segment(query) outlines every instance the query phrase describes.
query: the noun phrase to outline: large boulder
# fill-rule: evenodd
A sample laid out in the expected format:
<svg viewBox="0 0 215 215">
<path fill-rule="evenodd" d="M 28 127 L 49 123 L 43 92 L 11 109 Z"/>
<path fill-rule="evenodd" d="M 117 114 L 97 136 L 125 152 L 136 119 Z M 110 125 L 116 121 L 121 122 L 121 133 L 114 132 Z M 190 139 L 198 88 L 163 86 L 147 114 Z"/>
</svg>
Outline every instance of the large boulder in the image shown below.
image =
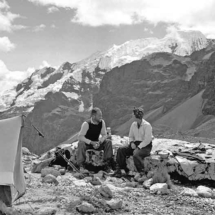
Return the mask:
<svg viewBox="0 0 215 215">
<path fill-rule="evenodd" d="M 144 163 L 144 167 L 147 172 L 155 170 L 158 167 L 162 165 L 166 167 L 167 171 L 170 175 L 174 175 L 176 173 L 182 176 L 188 180 L 195 181 L 206 179 L 211 180 L 215 180 L 215 159 L 214 161 L 215 154 L 215 150 L 214 146 L 206 143 L 202 144 L 198 143 L 189 143 L 184 141 L 167 139 L 155 139 L 153 142 L 153 146 L 152 151 L 150 156 L 145 158 Z M 169 151 L 169 155 L 166 159 L 161 155 L 158 154 L 164 150 Z M 209 154 L 207 153 L 208 149 L 210 152 Z"/>
</svg>

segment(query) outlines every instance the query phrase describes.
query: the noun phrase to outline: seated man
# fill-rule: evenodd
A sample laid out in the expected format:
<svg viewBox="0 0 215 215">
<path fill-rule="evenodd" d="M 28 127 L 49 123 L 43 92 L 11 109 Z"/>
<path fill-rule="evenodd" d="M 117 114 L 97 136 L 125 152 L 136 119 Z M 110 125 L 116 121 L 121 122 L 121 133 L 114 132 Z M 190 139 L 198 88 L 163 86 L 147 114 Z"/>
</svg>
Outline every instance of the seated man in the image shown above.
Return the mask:
<svg viewBox="0 0 215 215">
<path fill-rule="evenodd" d="M 86 150 L 90 149 L 103 150 L 104 150 L 104 161 L 106 162 L 107 166 L 110 166 L 113 158 L 113 153 L 112 144 L 111 140 L 105 139 L 107 138 L 107 134 L 106 127 L 104 120 L 102 120 L 102 113 L 100 109 L 98 108 L 93 108 L 91 112 L 91 118 L 83 123 L 81 129 L 79 133 L 78 140 L 79 138 L 77 153 L 77 163 L 79 166 L 81 171 L 82 169 L 83 171 L 86 158 Z M 101 137 L 100 141 L 99 139 L 100 133 L 102 137 Z"/>
<path fill-rule="evenodd" d="M 134 108 L 133 113 L 134 121 L 132 124 L 130 128 L 129 136 L 129 140 L 130 144 L 126 147 L 122 147 L 118 149 L 117 154 L 116 160 L 117 164 L 117 168 L 115 173 L 114 176 L 119 177 L 121 177 L 121 169 L 124 169 L 127 174 L 129 170 L 126 166 L 126 158 L 132 155 L 133 155 L 134 164 L 136 168 L 139 173 L 142 173 L 144 168 L 143 163 L 143 159 L 148 156 L 149 156 L 152 148 L 152 138 L 153 140 L 152 129 L 150 123 L 143 119 L 144 112 L 142 108 Z"/>
</svg>

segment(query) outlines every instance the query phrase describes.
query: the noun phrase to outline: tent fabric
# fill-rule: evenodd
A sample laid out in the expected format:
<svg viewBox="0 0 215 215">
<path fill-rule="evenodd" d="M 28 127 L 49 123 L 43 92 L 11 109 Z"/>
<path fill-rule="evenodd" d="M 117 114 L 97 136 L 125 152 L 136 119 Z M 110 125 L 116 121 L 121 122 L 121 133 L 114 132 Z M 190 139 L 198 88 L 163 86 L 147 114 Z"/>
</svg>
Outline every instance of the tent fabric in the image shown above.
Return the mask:
<svg viewBox="0 0 215 215">
<path fill-rule="evenodd" d="M 22 115 L 4 120 L 0 120 L 0 185 L 2 189 L 10 185 L 10 189 L 4 189 L 5 193 L 5 199 L 8 199 L 8 196 L 11 196 L 11 201 L 14 201 L 21 197 L 25 192 L 26 188 L 23 170 L 22 159 L 22 140 L 23 126 L 24 124 Z M 0 200 L 4 201 L 4 197 L 0 196 Z"/>
<path fill-rule="evenodd" d="M 12 201 L 11 190 L 10 186 L 1 185 L 0 188 L 0 200 L 5 203 L 5 205 L 9 207 L 10 205 L 11 207 Z"/>
</svg>

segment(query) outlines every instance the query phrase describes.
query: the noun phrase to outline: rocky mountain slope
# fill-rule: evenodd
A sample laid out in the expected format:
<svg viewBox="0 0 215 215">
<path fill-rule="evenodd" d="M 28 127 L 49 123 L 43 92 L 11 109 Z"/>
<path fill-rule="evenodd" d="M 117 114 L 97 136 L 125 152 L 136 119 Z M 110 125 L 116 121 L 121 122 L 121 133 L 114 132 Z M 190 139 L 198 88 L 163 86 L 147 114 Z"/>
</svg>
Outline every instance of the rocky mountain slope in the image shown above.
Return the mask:
<svg viewBox="0 0 215 215">
<path fill-rule="evenodd" d="M 181 57 L 166 53 L 159 53 L 153 54 L 141 61 L 136 61 L 118 68 L 113 69 L 112 71 L 105 75 L 101 83 L 100 90 L 94 101 L 95 106 L 99 104 L 105 111 L 104 117 L 108 119 L 108 123 L 120 133 L 118 134 L 123 134 L 123 126 L 127 128 L 126 124 L 122 125 L 126 120 L 129 125 L 130 113 L 134 106 L 139 106 L 143 105 L 147 113 L 146 117 L 155 127 L 159 127 L 161 131 L 171 130 L 174 132 L 186 131 L 190 129 L 194 129 L 211 119 L 213 122 L 214 118 L 214 59 L 215 61 L 214 47 L 212 47 L 196 52 L 192 56 Z"/>
<path fill-rule="evenodd" d="M 202 108 L 202 115 L 213 115 L 213 82 L 212 80 L 214 64 L 215 49 L 212 41 L 207 40 L 200 32 L 176 32 L 168 35 L 162 39 L 158 39 L 152 38 L 133 41 L 129 41 L 119 46 L 114 46 L 105 52 L 99 52 L 82 61 L 72 64 L 68 62 L 61 65 L 58 69 L 50 68 L 35 71 L 30 77 L 3 95 L 1 95 L 0 103 L 1 113 L 0 117 L 5 118 L 22 113 L 28 114 L 24 136 L 24 144 L 32 151 L 36 153 L 40 153 L 55 145 L 67 139 L 78 131 L 83 120 L 88 117 L 89 111 L 92 105 L 101 107 L 106 123 L 113 128 L 114 132 L 122 125 L 127 124 L 126 128 L 130 126 L 129 122 L 131 110 L 134 106 L 144 105 L 145 110 L 150 116 L 149 121 L 153 123 L 157 122 L 159 129 L 164 127 L 168 129 L 168 119 L 159 123 L 159 119 L 177 107 L 202 91 L 202 96 L 200 96 L 205 102 Z M 29 120 L 40 129 L 45 136 L 45 138 L 38 137 L 36 131 L 29 125 Z M 120 133 L 129 132 L 127 129 Z M 179 130 L 176 125 L 176 130 Z"/>
</svg>

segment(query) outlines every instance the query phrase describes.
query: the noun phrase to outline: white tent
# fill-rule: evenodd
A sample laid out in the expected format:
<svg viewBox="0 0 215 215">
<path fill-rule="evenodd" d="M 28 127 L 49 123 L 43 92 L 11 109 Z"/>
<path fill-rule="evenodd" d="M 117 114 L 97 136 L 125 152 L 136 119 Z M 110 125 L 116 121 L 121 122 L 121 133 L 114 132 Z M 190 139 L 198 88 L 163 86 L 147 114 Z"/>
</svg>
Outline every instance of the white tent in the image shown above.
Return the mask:
<svg viewBox="0 0 215 215">
<path fill-rule="evenodd" d="M 3 120 L 0 120 L 0 200 L 4 202 L 8 206 L 12 204 L 12 202 L 16 200 L 25 194 L 26 187 L 25 182 L 23 170 L 22 159 L 22 137 L 24 121 L 22 116 L 15 117 Z"/>
</svg>

